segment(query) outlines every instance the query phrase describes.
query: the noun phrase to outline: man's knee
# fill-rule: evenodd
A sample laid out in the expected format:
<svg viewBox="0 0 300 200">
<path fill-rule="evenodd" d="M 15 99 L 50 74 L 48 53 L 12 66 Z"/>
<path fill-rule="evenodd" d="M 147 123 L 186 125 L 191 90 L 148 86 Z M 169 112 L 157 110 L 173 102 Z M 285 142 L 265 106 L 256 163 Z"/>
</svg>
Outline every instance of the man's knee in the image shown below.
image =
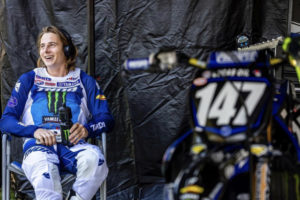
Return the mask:
<svg viewBox="0 0 300 200">
<path fill-rule="evenodd" d="M 35 165 L 34 167 L 32 166 L 24 166 L 24 168 L 32 167 L 30 168 L 33 168 L 29 171 L 24 170 L 26 176 L 31 183 L 34 189 L 35 193 L 37 199 L 46 200 L 61 200 L 62 198 L 62 194 L 61 179 L 59 175 L 59 171 L 57 166 L 52 163 L 51 163 L 39 162 L 41 163 Z"/>
<path fill-rule="evenodd" d="M 36 189 L 35 192 L 36 199 L 41 200 L 62 200 L 63 198 L 62 193 L 58 193 L 58 192 L 52 190 Z"/>
<path fill-rule="evenodd" d="M 33 147 L 33 148 L 28 149 L 25 153 L 22 165 L 22 169 L 23 169 L 26 176 L 34 188 L 37 199 L 42 199 L 44 200 L 53 199 L 57 200 L 62 199 L 62 190 L 60 181 L 61 179 L 59 174 L 59 170 L 57 165 L 59 161 L 58 160 L 57 155 L 52 152 L 47 152 L 46 149 L 42 149 Z"/>
<path fill-rule="evenodd" d="M 93 148 L 87 148 L 84 150 L 78 153 L 76 157 L 77 163 L 77 172 L 76 176 L 77 176 L 75 183 L 73 185 L 73 189 L 81 198 L 85 200 L 87 199 L 91 199 L 99 188 L 100 186 L 107 176 L 108 172 L 108 170 L 104 157 L 99 149 L 100 148 L 96 148 L 92 147 Z"/>
<path fill-rule="evenodd" d="M 103 156 L 94 152 L 88 151 L 85 150 L 85 151 L 80 152 L 77 157 L 77 177 L 86 177 L 84 178 L 89 179 L 92 177 L 98 176 L 100 174 L 105 175 L 105 178 L 108 172 L 108 169 L 105 161 Z"/>
</svg>

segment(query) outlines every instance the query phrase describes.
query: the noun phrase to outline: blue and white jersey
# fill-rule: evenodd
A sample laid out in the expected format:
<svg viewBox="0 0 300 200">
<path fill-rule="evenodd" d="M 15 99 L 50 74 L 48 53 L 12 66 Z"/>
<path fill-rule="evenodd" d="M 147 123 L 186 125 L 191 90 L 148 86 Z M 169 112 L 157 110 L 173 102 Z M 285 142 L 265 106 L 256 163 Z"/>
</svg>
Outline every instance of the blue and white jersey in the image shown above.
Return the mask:
<svg viewBox="0 0 300 200">
<path fill-rule="evenodd" d="M 109 131 L 113 125 L 113 118 L 109 110 L 106 99 L 98 84 L 94 79 L 78 68 L 70 72 L 64 77 L 53 77 L 48 74 L 46 68 L 37 68 L 22 75 L 17 82 L 14 88 L 0 121 L 0 127 L 1 131 L 9 132 L 22 137 L 33 137 L 34 131 L 39 128 L 54 129 L 59 129 L 58 109 L 65 103 L 72 111 L 72 122 L 83 124 L 89 132 L 89 137 L 93 137 L 98 135 L 104 131 Z"/>
</svg>

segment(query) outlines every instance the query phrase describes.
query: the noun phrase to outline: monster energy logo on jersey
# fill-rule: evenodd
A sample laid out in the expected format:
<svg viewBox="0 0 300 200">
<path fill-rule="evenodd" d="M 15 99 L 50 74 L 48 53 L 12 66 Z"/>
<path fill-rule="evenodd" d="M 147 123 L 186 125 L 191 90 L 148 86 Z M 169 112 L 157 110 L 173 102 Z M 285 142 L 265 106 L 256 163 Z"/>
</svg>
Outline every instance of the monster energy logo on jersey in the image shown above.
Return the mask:
<svg viewBox="0 0 300 200">
<path fill-rule="evenodd" d="M 58 114 L 58 110 L 66 101 L 66 91 L 47 91 L 48 105 L 48 109 L 50 113 Z"/>
</svg>

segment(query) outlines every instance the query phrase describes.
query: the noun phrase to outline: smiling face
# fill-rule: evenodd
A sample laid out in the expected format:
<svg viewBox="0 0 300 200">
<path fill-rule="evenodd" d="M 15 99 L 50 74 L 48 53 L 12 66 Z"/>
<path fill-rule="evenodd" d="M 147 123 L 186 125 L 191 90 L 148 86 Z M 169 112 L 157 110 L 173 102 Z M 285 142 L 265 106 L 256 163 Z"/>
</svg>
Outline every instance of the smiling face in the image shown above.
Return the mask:
<svg viewBox="0 0 300 200">
<path fill-rule="evenodd" d="M 62 67 L 63 69 L 66 65 L 66 59 L 65 55 L 63 51 L 63 44 L 58 35 L 50 32 L 46 33 L 44 33 L 40 41 L 39 50 L 40 56 L 43 62 L 47 68 L 50 68 L 57 69 Z"/>
</svg>

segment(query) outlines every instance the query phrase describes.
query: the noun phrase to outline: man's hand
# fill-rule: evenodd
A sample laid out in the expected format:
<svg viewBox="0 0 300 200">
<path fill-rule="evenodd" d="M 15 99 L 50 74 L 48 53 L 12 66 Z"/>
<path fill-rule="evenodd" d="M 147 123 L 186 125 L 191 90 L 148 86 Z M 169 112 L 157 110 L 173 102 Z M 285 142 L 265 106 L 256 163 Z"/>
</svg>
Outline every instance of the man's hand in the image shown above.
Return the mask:
<svg viewBox="0 0 300 200">
<path fill-rule="evenodd" d="M 82 124 L 76 123 L 75 125 L 74 123 L 70 130 L 71 135 L 69 137 L 69 141 L 74 144 L 77 144 L 79 140 L 84 139 L 88 136 L 88 132 L 87 130 Z"/>
<path fill-rule="evenodd" d="M 39 144 L 42 144 L 47 146 L 51 146 L 55 144 L 56 144 L 56 139 L 55 135 L 52 131 L 45 129 L 40 128 L 38 129 L 34 132 L 34 138 L 38 140 Z"/>
</svg>

